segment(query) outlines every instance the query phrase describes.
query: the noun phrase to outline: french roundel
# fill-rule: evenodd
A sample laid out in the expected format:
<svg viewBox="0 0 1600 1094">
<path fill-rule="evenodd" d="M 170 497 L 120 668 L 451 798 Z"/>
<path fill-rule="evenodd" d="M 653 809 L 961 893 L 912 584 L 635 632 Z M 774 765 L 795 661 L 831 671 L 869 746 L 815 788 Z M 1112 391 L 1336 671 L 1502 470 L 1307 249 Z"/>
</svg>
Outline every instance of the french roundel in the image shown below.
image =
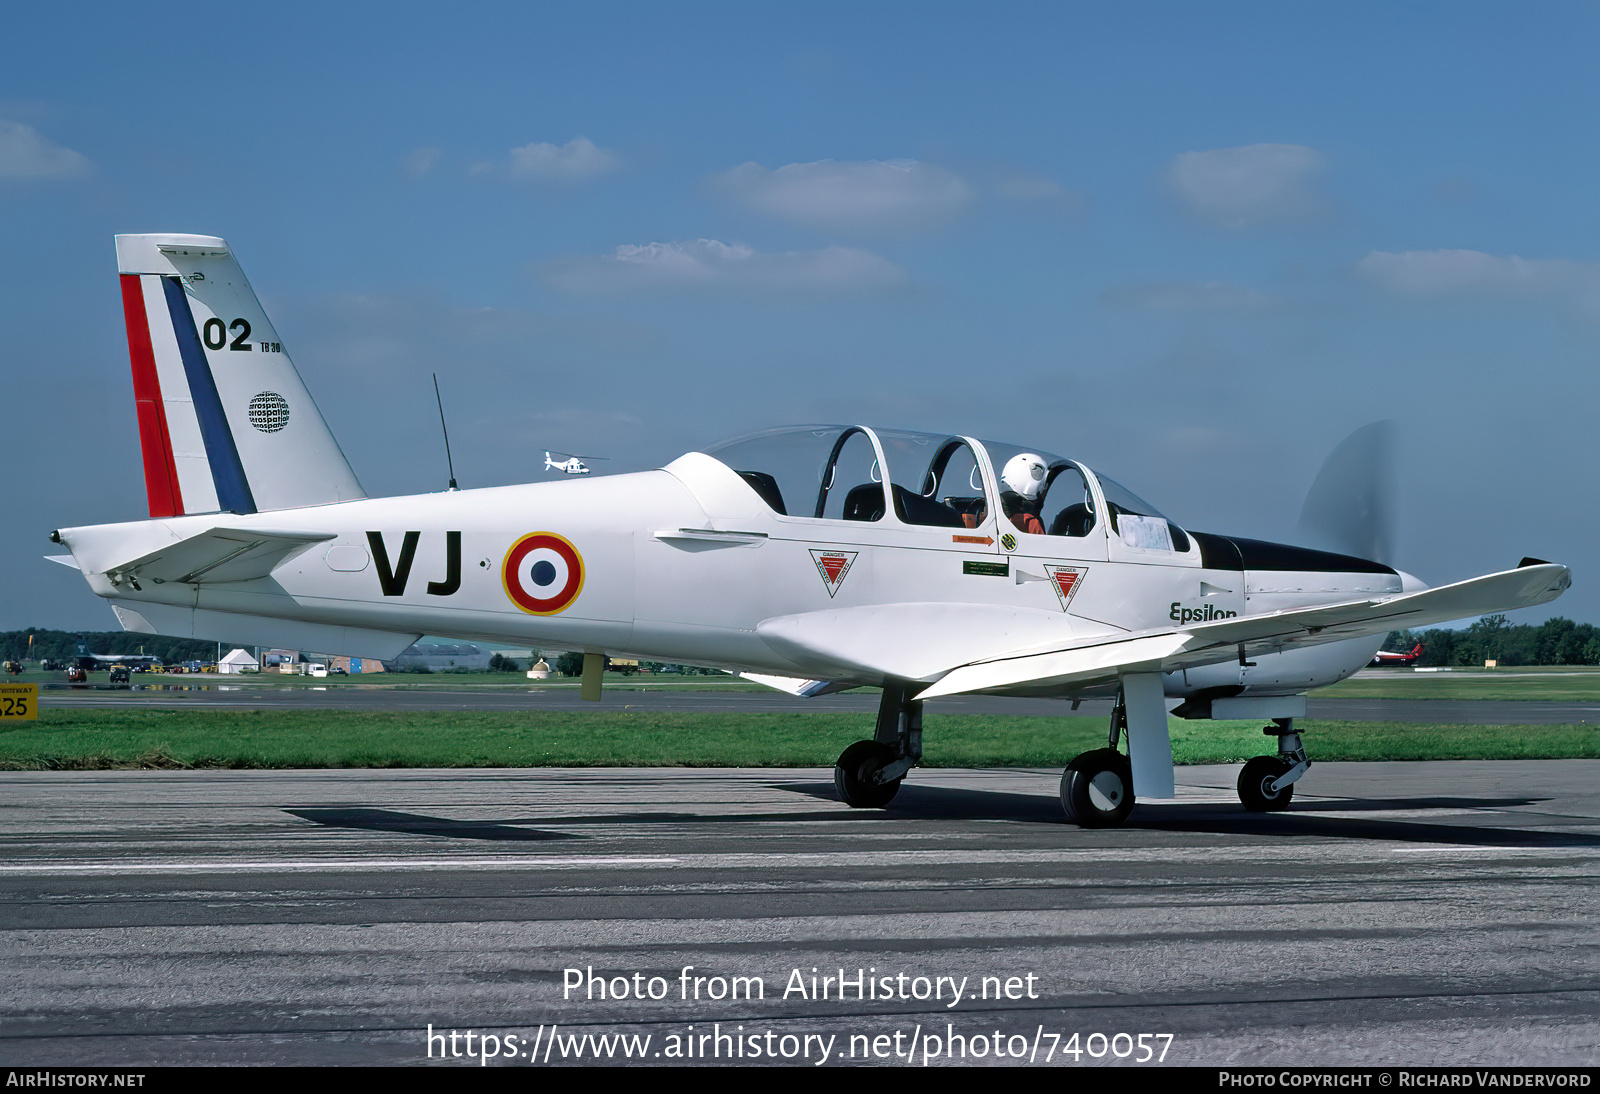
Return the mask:
<svg viewBox="0 0 1600 1094">
<path fill-rule="evenodd" d="M 580 594 L 585 579 L 582 557 L 568 540 L 552 532 L 537 532 L 522 537 L 509 549 L 503 564 L 503 584 L 508 597 L 522 610 L 531 614 L 546 615 L 562 612 Z"/>
</svg>

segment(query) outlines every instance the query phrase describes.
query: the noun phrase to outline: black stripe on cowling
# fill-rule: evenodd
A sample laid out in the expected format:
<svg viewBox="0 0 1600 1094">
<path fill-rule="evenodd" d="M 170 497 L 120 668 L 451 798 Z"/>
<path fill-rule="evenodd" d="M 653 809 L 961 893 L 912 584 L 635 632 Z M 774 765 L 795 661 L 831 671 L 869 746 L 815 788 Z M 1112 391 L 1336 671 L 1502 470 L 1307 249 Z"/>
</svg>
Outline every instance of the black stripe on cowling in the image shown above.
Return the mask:
<svg viewBox="0 0 1600 1094">
<path fill-rule="evenodd" d="M 1345 555 L 1288 545 L 1237 537 L 1227 537 L 1204 533 L 1190 533 L 1202 547 L 1202 567 L 1235 570 L 1397 574 L 1393 568 L 1378 562 Z"/>
<path fill-rule="evenodd" d="M 1215 534 L 1199 532 L 1189 532 L 1190 537 L 1200 546 L 1202 568 L 1224 570 L 1243 570 L 1243 560 L 1239 549 L 1231 539 Z"/>
</svg>

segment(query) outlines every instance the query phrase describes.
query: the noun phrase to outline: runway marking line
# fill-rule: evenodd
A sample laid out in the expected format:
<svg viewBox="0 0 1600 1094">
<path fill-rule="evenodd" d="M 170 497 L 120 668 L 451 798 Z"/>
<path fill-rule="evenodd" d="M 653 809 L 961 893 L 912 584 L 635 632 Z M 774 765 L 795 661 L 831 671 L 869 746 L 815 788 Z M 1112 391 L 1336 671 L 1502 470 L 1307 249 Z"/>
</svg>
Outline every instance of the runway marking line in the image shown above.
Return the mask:
<svg viewBox="0 0 1600 1094">
<path fill-rule="evenodd" d="M 1095 848 L 1018 851 L 967 851 L 953 850 L 817 853 L 795 852 L 709 854 L 670 856 L 553 856 L 534 858 L 363 858 L 220 861 L 0 864 L 0 876 L 47 876 L 78 875 L 421 870 L 483 870 L 537 868 L 643 868 L 666 867 L 711 869 L 934 865 L 1046 864 L 1099 861 L 1148 862 L 1190 858 L 1193 852 L 1180 849 Z M 1449 857 L 1470 853 L 1511 857 L 1582 853 L 1586 849 L 1566 847 L 1534 848 L 1482 848 L 1445 844 L 1376 848 L 1364 841 L 1352 841 L 1343 849 L 1358 853 L 1340 857 L 1346 861 L 1380 861 L 1392 854 L 1433 854 Z M 1215 860 L 1256 859 L 1260 848 L 1212 848 L 1205 854 Z M 1308 857 L 1325 860 L 1327 847 L 1278 850 L 1277 854 L 1286 864 Z"/>
<path fill-rule="evenodd" d="M 0 875 L 51 875 L 133 873 L 175 873 L 384 870 L 405 869 L 486 869 L 591 866 L 657 866 L 678 864 L 678 859 L 662 856 L 634 857 L 572 856 L 566 857 L 479 859 L 336 859 L 318 860 L 179 862 L 162 863 L 14 864 L 0 865 Z"/>
</svg>

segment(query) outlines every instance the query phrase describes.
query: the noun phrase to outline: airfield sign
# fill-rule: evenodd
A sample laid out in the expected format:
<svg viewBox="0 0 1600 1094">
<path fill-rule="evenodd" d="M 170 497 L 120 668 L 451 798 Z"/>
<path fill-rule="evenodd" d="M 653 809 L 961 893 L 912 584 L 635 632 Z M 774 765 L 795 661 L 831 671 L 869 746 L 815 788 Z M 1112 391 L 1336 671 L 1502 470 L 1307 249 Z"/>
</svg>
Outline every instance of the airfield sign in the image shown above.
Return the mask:
<svg viewBox="0 0 1600 1094">
<path fill-rule="evenodd" d="M 17 684 L 0 684 L 0 721 L 37 720 L 38 700 L 38 683 Z"/>
</svg>

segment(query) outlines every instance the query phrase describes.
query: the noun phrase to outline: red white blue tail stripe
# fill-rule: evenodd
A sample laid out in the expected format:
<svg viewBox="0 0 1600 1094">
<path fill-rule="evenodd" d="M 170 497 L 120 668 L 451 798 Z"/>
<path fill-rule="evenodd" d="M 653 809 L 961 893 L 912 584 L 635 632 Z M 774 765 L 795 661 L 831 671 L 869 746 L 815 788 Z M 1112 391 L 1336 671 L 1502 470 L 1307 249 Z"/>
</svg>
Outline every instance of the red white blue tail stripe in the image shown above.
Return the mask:
<svg viewBox="0 0 1600 1094">
<path fill-rule="evenodd" d="M 154 518 L 213 512 L 252 513 L 359 499 L 366 497 L 223 239 L 203 236 L 141 235 L 116 237 L 150 515 Z"/>
</svg>

